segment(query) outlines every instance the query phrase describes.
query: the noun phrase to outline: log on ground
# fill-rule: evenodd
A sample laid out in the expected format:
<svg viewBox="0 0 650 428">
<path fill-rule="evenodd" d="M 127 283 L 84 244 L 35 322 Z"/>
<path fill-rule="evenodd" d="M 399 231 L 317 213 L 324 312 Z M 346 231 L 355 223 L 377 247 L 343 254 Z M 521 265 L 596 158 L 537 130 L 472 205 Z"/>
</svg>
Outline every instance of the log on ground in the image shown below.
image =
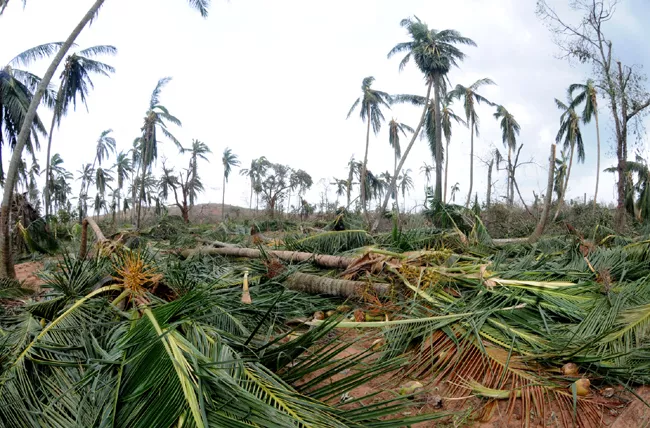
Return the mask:
<svg viewBox="0 0 650 428">
<path fill-rule="evenodd" d="M 349 298 L 361 298 L 367 292 L 381 296 L 385 296 L 390 292 L 390 288 L 389 284 L 377 283 L 373 283 L 358 281 L 345 280 L 302 273 L 293 273 L 288 278 L 284 285 L 291 290 L 299 291 L 311 294 L 321 294 Z"/>
</svg>

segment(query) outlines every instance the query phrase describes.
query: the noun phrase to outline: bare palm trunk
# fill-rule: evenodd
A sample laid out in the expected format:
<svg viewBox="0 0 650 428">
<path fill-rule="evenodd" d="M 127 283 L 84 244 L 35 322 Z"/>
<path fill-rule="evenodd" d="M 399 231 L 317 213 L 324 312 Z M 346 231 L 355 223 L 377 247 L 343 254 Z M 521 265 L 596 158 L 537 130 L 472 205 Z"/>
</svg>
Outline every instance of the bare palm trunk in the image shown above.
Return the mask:
<svg viewBox="0 0 650 428">
<path fill-rule="evenodd" d="M 542 235 L 546 226 L 551 208 L 553 188 L 556 145 L 552 143 L 551 147 L 551 151 L 549 163 L 549 168 L 547 186 L 543 210 L 540 218 L 535 230 L 528 240 L 531 243 L 536 242 Z"/>
<path fill-rule="evenodd" d="M 448 166 L 449 154 L 449 150 L 448 148 L 450 143 L 449 139 L 447 139 L 446 144 L 445 155 L 446 153 L 445 160 L 444 182 L 444 196 L 443 201 L 446 205 L 447 201 L 447 191 L 448 181 L 447 183 L 448 177 Z"/>
<path fill-rule="evenodd" d="M 364 158 L 362 166 L 361 175 L 361 188 L 360 192 L 362 208 L 365 216 L 368 221 L 368 216 L 366 204 L 366 185 L 367 165 L 369 146 L 370 125 L 371 120 L 370 115 L 370 106 L 368 105 L 366 110 L 367 130 L 365 150 Z"/>
<path fill-rule="evenodd" d="M 440 76 L 433 76 L 434 94 L 434 110 L 435 132 L 435 147 L 436 179 L 435 185 L 434 200 L 439 203 L 442 201 L 442 165 L 443 161 L 442 156 L 442 135 L 441 122 L 440 99 Z"/>
<path fill-rule="evenodd" d="M 48 142 L 46 154 L 46 176 L 44 192 L 45 206 L 45 217 L 47 218 L 50 213 L 50 188 L 51 184 L 50 180 L 51 174 L 50 169 L 51 165 L 50 164 L 52 137 L 56 121 L 56 111 L 53 116 L 48 136 Z M 62 89 L 59 89 L 57 96 L 57 103 L 62 95 Z"/>
<path fill-rule="evenodd" d="M 399 207 L 397 189 L 397 184 L 395 180 L 395 183 L 393 187 L 392 186 L 393 196 L 395 198 L 395 202 L 398 220 L 399 218 Z M 394 158 L 394 176 L 397 176 L 397 154 L 395 151 Z"/>
<path fill-rule="evenodd" d="M 568 184 L 571 171 L 574 152 L 575 146 L 576 145 L 572 144 L 571 149 L 569 164 L 563 187 L 558 203 L 557 209 L 552 221 L 556 221 L 557 217 L 558 217 L 564 202 L 566 194 L 568 188 Z"/>
<path fill-rule="evenodd" d="M 226 178 L 224 173 L 223 179 L 222 196 L 222 220 L 226 219 L 225 218 L 225 194 Z"/>
<path fill-rule="evenodd" d="M 471 125 L 470 150 L 470 171 L 469 169 L 470 177 L 469 190 L 465 206 L 469 207 L 470 202 L 473 188 L 473 169 L 474 147 L 474 122 L 472 118 Z"/>
<path fill-rule="evenodd" d="M 597 169 L 595 189 L 593 206 L 595 210 L 597 206 L 597 200 L 599 184 L 600 166 L 601 150 L 600 141 L 599 122 L 598 113 L 599 112 L 595 111 L 595 120 L 597 136 Z"/>
<path fill-rule="evenodd" d="M 512 155 L 512 151 L 511 147 L 508 147 L 508 155 L 507 178 L 507 201 L 508 205 L 512 205 L 514 202 L 514 196 L 512 190 L 512 161 L 511 159 Z"/>
<path fill-rule="evenodd" d="M 250 196 L 249 201 L 249 209 L 252 209 L 252 205 L 253 189 L 253 181 L 251 180 Z"/>
<path fill-rule="evenodd" d="M 142 201 L 144 197 L 145 193 L 145 176 L 147 159 L 146 154 L 147 156 L 147 147 L 146 143 L 143 143 L 143 150 L 141 164 L 142 164 L 141 173 L 141 180 L 140 193 L 138 197 L 137 215 L 136 222 L 136 229 L 140 230 L 141 218 L 141 209 Z"/>
<path fill-rule="evenodd" d="M 428 85 L 427 93 L 421 118 L 409 144 L 402 155 L 400 162 L 397 167 L 397 170 L 401 170 L 415 141 L 416 140 L 423 125 L 426 115 L 428 107 L 433 81 L 431 80 Z M 386 209 L 390 195 L 391 194 L 386 194 L 378 215 L 373 224 L 371 230 L 374 231 L 378 228 L 381 215 Z M 397 177 L 393 175 L 392 181 L 389 187 L 393 188 L 396 184 Z"/>
<path fill-rule="evenodd" d="M 27 112 L 24 118 L 12 155 L 5 184 L 2 205 L 0 209 L 0 248 L 2 252 L 2 265 L 0 269 L 0 277 L 6 277 L 15 278 L 16 274 L 14 268 L 9 225 L 9 215 L 14 189 L 17 179 L 19 165 L 21 161 L 23 149 L 30 135 L 32 126 L 41 100 L 56 70 L 75 40 L 87 24 L 95 15 L 105 0 L 96 0 L 59 50 L 40 82 L 32 98 Z"/>
<path fill-rule="evenodd" d="M 488 165 L 487 184 L 486 201 L 486 205 L 487 209 L 489 209 L 491 205 L 491 190 L 492 174 L 494 162 L 494 159 L 491 159 L 490 163 Z"/>
</svg>

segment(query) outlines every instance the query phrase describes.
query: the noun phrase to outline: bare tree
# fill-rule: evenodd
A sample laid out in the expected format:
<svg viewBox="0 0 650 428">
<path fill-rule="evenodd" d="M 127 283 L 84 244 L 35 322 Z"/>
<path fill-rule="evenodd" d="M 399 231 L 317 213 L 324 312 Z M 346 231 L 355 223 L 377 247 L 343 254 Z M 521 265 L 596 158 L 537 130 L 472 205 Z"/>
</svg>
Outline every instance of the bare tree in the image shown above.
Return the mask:
<svg viewBox="0 0 650 428">
<path fill-rule="evenodd" d="M 650 104 L 650 95 L 645 87 L 645 77 L 633 66 L 626 66 L 614 57 L 613 43 L 605 34 L 604 28 L 614 15 L 619 0 L 571 0 L 570 8 L 583 15 L 577 23 L 566 21 L 544 0 L 537 0 L 537 15 L 545 22 L 552 33 L 556 44 L 560 49 L 562 58 L 592 65 L 596 85 L 608 102 L 615 128 L 618 182 L 617 187 L 617 198 L 616 229 L 620 232 L 625 228 L 625 177 L 628 143 L 628 127 L 641 126 L 640 115 Z"/>
</svg>

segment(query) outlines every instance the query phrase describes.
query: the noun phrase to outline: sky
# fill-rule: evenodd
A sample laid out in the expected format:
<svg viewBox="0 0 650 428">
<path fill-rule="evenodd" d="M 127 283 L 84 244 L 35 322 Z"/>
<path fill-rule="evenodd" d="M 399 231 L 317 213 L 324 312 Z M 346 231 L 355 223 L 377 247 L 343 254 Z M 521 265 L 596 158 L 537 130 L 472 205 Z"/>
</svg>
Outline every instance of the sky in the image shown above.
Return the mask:
<svg viewBox="0 0 650 428">
<path fill-rule="evenodd" d="M 373 88 L 393 94 L 426 94 L 425 82 L 413 63 L 398 71 L 400 57 L 388 59 L 386 54 L 397 43 L 409 40 L 399 20 L 415 14 L 433 29 L 455 29 L 476 42 L 478 47 L 461 47 L 468 57 L 448 75 L 452 84 L 469 85 L 480 78 L 490 77 L 497 85 L 482 87 L 482 95 L 512 112 L 522 127 L 518 141 L 524 145 L 520 160 L 530 162 L 517 170 L 517 180 L 526 202 L 545 192 L 550 147 L 558 130 L 560 114 L 552 99 L 564 99 L 568 85 L 588 79 L 590 69 L 562 60 L 549 32 L 535 15 L 535 0 L 458 0 L 446 3 L 423 0 L 341 0 L 317 1 L 213 0 L 209 18 L 204 19 L 183 0 L 107 0 L 97 20 L 76 39 L 79 49 L 107 43 L 118 48 L 118 56 L 100 58 L 118 70 L 111 78 L 93 77 L 94 87 L 88 99 L 88 110 L 80 105 L 64 119 L 54 135 L 52 152 L 61 154 L 66 168 L 74 172 L 93 160 L 96 140 L 104 129 L 112 129 L 119 150 L 127 151 L 139 133 L 152 91 L 160 77 L 174 78 L 161 94 L 161 103 L 182 121 L 182 127 L 170 126 L 170 131 L 187 147 L 194 138 L 205 142 L 214 153 L 198 167 L 206 189 L 198 202 L 221 202 L 222 182 L 221 152 L 229 146 L 246 167 L 259 156 L 309 172 L 315 182 L 306 199 L 315 204 L 326 191 L 330 201 L 335 200 L 333 177 L 345 178 L 349 158 L 363 159 L 366 126 L 356 113 L 346 120 L 347 112 L 360 94 L 363 77 L 375 76 Z M 5 64 L 18 53 L 38 44 L 64 40 L 93 2 L 89 0 L 28 0 L 26 7 L 14 0 L 0 19 L 0 64 Z M 614 43 L 615 54 L 629 64 L 644 65 L 650 63 L 650 53 L 635 48 L 637 40 L 645 40 L 648 33 L 640 19 L 650 12 L 643 0 L 623 0 L 606 31 Z M 474 190 L 483 201 L 487 184 L 485 161 L 494 146 L 505 153 L 493 107 L 479 106 L 480 136 L 475 137 Z M 393 155 L 388 143 L 387 123 L 392 117 L 415 128 L 421 112 L 413 106 L 396 105 L 384 112 L 387 121 L 377 136 L 371 135 L 368 167 L 372 172 L 393 171 Z M 455 126 L 449 152 L 449 188 L 457 183 L 460 189 L 455 202 L 463 204 L 469 188 L 470 130 Z M 568 191 L 569 199 L 593 196 L 596 172 L 596 144 L 594 124 L 584 125 L 586 163 L 574 165 Z M 404 166 L 412 171 L 415 187 L 405 202 L 410 209 L 423 202 L 425 179 L 419 170 L 424 163 L 434 164 L 426 140 L 417 140 Z M 248 206 L 249 182 L 235 171 L 226 188 L 226 204 Z M 613 129 L 601 101 L 602 168 L 614 165 Z M 163 161 L 177 169 L 187 167 L 187 156 L 180 155 L 171 141 L 163 140 L 155 170 L 159 173 Z M 598 201 L 606 203 L 614 201 L 614 174 L 602 173 Z M 494 198 L 505 196 L 505 171 L 495 172 Z M 42 61 L 29 67 L 41 76 L 49 63 Z M 567 0 L 548 1 L 567 14 Z M 47 125 L 52 115 L 41 107 L 39 114 Z M 41 167 L 45 166 L 45 147 L 39 154 Z M 635 146 L 645 154 L 645 138 Z M 463 109 L 458 102 L 454 110 L 462 115 Z"/>
</svg>

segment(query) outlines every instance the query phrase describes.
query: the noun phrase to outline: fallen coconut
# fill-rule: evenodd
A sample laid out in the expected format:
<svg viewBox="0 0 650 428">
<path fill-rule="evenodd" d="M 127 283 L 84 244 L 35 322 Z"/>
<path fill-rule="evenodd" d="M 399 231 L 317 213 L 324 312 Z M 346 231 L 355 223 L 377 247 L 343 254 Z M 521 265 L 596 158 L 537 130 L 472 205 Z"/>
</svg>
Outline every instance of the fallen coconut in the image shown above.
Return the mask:
<svg viewBox="0 0 650 428">
<path fill-rule="evenodd" d="M 402 385 L 399 390 L 399 394 L 403 396 L 406 395 L 411 395 L 419 393 L 423 391 L 423 386 L 420 382 L 416 381 L 409 381 Z"/>
<path fill-rule="evenodd" d="M 578 366 L 574 363 L 569 362 L 562 366 L 562 372 L 564 376 L 577 376 L 579 372 L 579 370 Z"/>
<path fill-rule="evenodd" d="M 575 387 L 576 394 L 579 396 L 586 396 L 590 394 L 590 383 L 589 379 L 585 378 L 581 378 L 581 379 L 576 380 L 573 384 L 571 388 Z"/>
</svg>

